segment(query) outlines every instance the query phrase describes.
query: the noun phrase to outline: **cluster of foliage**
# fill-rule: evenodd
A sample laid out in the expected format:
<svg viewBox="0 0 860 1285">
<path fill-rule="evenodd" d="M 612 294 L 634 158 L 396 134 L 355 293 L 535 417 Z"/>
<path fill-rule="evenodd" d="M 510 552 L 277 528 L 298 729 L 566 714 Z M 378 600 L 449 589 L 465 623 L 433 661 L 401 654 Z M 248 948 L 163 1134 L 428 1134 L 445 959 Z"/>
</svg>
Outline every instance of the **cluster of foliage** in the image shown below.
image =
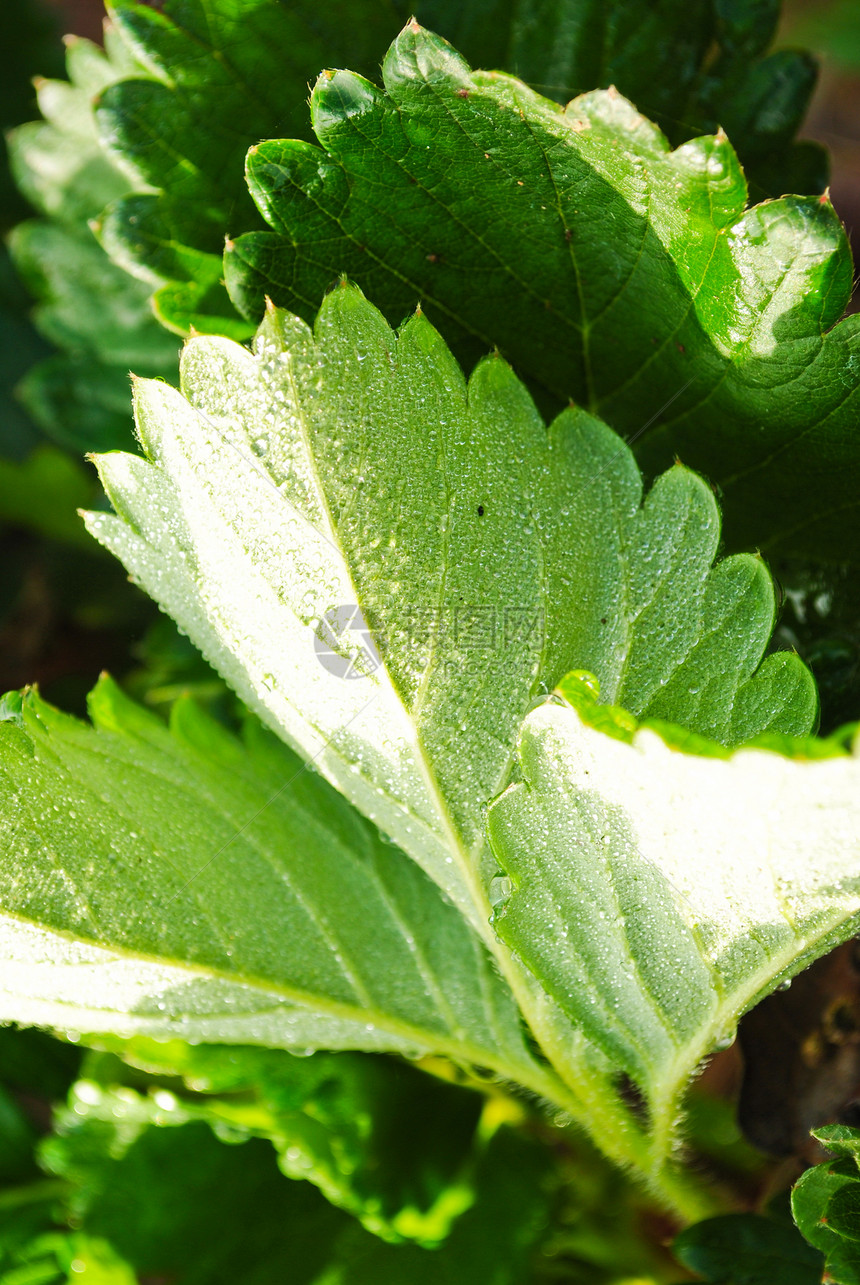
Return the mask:
<svg viewBox="0 0 860 1285">
<path fill-rule="evenodd" d="M 745 1013 L 748 1071 L 762 1060 L 761 1028 L 791 982 L 860 929 L 860 790 L 857 563 L 860 559 L 860 363 L 849 244 L 826 194 L 826 156 L 796 137 L 817 73 L 806 53 L 771 49 L 779 13 L 775 0 L 425 0 L 414 16 L 397 0 L 113 0 L 102 47 L 70 38 L 65 77 L 36 82 L 41 117 L 9 134 L 9 167 L 34 214 L 13 226 L 8 251 L 35 305 L 11 281 L 3 300 L 19 400 L 0 433 L 0 518 L 64 553 L 52 564 L 77 597 L 77 626 L 125 657 L 89 694 L 86 720 L 61 711 L 30 686 L 0 703 L 0 1020 L 25 1028 L 0 1030 L 0 1282 L 390 1285 L 641 1285 L 860 1282 L 860 1134 L 842 1113 L 860 1075 L 855 1048 L 860 1006 L 840 998 L 793 1059 L 825 1070 L 752 1138 L 800 1134 L 813 1167 L 780 1172 L 742 1138 L 730 1102 L 693 1082 L 707 1059 L 731 1047 Z M 116 580 L 120 563 L 179 629 L 149 615 L 142 594 Z M 43 49 L 38 18 L 21 2 L 36 53 Z M 788 586 L 789 611 L 780 614 L 772 566 Z M 123 648 L 149 626 L 132 672 Z M 103 493 L 79 459 L 94 456 Z"/>
</svg>

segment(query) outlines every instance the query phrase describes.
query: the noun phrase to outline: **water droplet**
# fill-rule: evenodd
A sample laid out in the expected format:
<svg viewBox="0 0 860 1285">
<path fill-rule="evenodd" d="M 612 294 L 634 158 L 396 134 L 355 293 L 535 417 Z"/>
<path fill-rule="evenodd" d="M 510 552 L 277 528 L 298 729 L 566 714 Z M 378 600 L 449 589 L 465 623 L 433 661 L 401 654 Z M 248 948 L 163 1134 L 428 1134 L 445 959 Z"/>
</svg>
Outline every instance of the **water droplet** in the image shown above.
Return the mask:
<svg viewBox="0 0 860 1285">
<path fill-rule="evenodd" d="M 492 879 L 489 888 L 489 898 L 491 906 L 496 909 L 504 905 L 510 898 L 512 891 L 512 882 L 509 876 L 499 875 Z"/>
</svg>

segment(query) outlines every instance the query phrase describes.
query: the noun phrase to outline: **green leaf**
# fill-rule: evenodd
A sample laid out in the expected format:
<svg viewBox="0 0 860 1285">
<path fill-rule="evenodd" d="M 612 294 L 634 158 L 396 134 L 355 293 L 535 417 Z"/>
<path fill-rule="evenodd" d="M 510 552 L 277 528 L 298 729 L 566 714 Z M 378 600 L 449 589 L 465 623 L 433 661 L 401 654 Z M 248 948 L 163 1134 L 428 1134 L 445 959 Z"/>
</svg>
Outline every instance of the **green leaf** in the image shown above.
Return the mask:
<svg viewBox="0 0 860 1285">
<path fill-rule="evenodd" d="M 773 588 L 761 562 L 744 555 L 710 568 L 719 538 L 719 518 L 711 492 L 691 472 L 677 467 L 656 484 L 642 509 L 642 480 L 624 443 L 590 415 L 568 410 L 547 431 L 523 387 L 502 360 L 487 359 L 466 384 L 438 335 L 419 315 L 397 337 L 358 292 L 345 287 L 328 296 L 313 334 L 294 317 L 273 313 L 260 331 L 256 355 L 224 340 L 197 338 L 184 351 L 183 396 L 158 383 L 137 384 L 137 422 L 149 462 L 123 454 L 99 457 L 99 471 L 119 516 L 91 515 L 88 526 L 177 621 L 242 697 L 413 856 L 473 918 L 487 896 L 477 884 L 483 841 L 482 806 L 506 784 L 520 721 L 535 696 L 551 687 L 576 663 L 597 673 L 605 696 L 645 715 L 684 716 L 694 729 L 730 740 L 770 728 L 804 733 L 816 715 L 809 673 L 789 654 L 761 661 L 774 616 Z M 342 604 L 358 603 L 362 621 L 337 618 Z M 358 626 L 366 620 L 379 651 L 366 651 Z"/>
<path fill-rule="evenodd" d="M 479 1280 L 498 1285 L 532 1285 L 535 1249 L 546 1229 L 548 1158 L 543 1148 L 503 1128 L 492 1137 L 476 1178 L 479 1194 L 476 1204 L 459 1220 L 442 1248 L 428 1252 L 411 1245 L 392 1247 L 347 1233 L 340 1244 L 344 1285 L 441 1285 L 472 1285 Z"/>
<path fill-rule="evenodd" d="M 826 1255 L 826 1277 L 837 1285 L 857 1285 L 860 1280 L 860 1172 L 860 1131 L 844 1126 L 831 1126 L 814 1132 L 814 1136 L 837 1157 L 810 1168 L 802 1176 L 792 1191 L 792 1210 L 796 1223 L 807 1240 Z"/>
<path fill-rule="evenodd" d="M 55 1229 L 49 1195 L 43 1202 L 28 1207 L 0 1212 L 0 1285 L 68 1285 L 71 1280 L 77 1285 L 137 1285 L 137 1278 L 128 1266 L 120 1260 L 106 1243 L 75 1232 Z M 15 1197 L 20 1195 L 26 1199 L 31 1190 L 35 1200 L 45 1183 L 8 1193 Z"/>
<path fill-rule="evenodd" d="M 69 353 L 94 358 L 99 365 L 126 368 L 131 361 L 148 370 L 159 373 L 176 359 L 177 341 L 154 324 L 147 308 L 148 290 L 115 267 L 89 233 L 79 235 L 57 223 L 36 220 L 17 225 L 9 242 L 17 268 L 40 302 L 34 316 L 41 333 Z M 135 314 L 134 325 L 128 313 Z"/>
<path fill-rule="evenodd" d="M 707 1220 L 684 1230 L 673 1242 L 673 1252 L 683 1264 L 714 1285 L 775 1285 L 820 1285 L 822 1274 L 822 1256 L 807 1244 L 792 1224 L 752 1214 L 734 1214 Z"/>
<path fill-rule="evenodd" d="M 603 0 L 526 0 L 515 7 L 507 49 L 497 50 L 490 36 L 476 51 L 482 65 L 506 69 L 561 103 L 585 91 L 614 85 L 647 116 L 658 123 L 675 145 L 722 126 L 737 140 L 740 156 L 751 182 L 765 194 L 775 196 L 790 191 L 821 193 L 827 182 L 827 160 L 822 148 L 812 143 L 791 141 L 805 114 L 816 80 L 816 64 L 809 55 L 793 50 L 766 54 L 776 30 L 780 6 L 777 0 L 747 4 L 638 0 L 622 3 Z M 419 11 L 420 20 L 446 37 L 471 60 L 474 46 L 460 43 L 453 32 Z"/>
<path fill-rule="evenodd" d="M 761 749 L 742 749 L 726 760 L 678 753 L 646 727 L 628 745 L 589 727 L 572 708 L 547 704 L 526 718 L 518 749 L 522 778 L 489 807 L 489 836 L 505 878 L 493 921 L 497 933 L 526 963 L 564 1010 L 640 1086 L 650 1110 L 655 1155 L 670 1144 L 681 1088 L 705 1053 L 732 1040 L 738 1018 L 762 996 L 857 930 L 860 914 L 856 812 L 860 766 L 856 755 L 795 762 Z"/>
<path fill-rule="evenodd" d="M 827 1272 L 836 1285 L 856 1285 L 860 1280 L 860 1245 L 856 1240 L 858 1179 L 857 1168 L 853 1160 L 839 1159 L 820 1164 L 806 1171 L 792 1192 L 792 1208 L 796 1222 L 806 1239 L 825 1255 Z M 849 1204 L 849 1220 L 847 1227 L 839 1215 L 839 1206 L 844 1200 Z"/>
<path fill-rule="evenodd" d="M 318 6 L 306 0 L 288 6 L 277 0 L 170 0 L 156 8 L 132 0 L 118 0 L 109 8 L 114 25 L 146 73 L 120 79 L 104 90 L 95 109 L 101 144 L 138 190 L 120 197 L 106 213 L 101 229 L 104 243 L 115 262 L 156 287 L 155 310 L 166 325 L 185 334 L 189 328 L 246 338 L 254 329 L 236 315 L 222 284 L 221 254 L 225 232 L 259 223 L 243 181 L 243 158 L 249 146 L 276 131 L 305 129 L 307 83 L 328 59 L 351 61 L 370 72 L 398 24 L 408 16 L 402 4 L 380 6 L 372 0 L 338 0 L 321 16 Z"/>
<path fill-rule="evenodd" d="M 853 1158 L 860 1167 L 860 1130 L 844 1125 L 829 1125 L 813 1131 L 813 1135 L 828 1151 L 840 1158 L 844 1157 Z"/>
<path fill-rule="evenodd" d="M 213 287 L 208 312 L 177 304 L 176 291 L 157 293 L 157 309 L 167 324 L 184 332 L 192 322 L 200 329 L 239 336 L 237 319 L 224 330 L 224 296 L 217 288 L 222 234 L 256 222 L 239 174 L 246 148 L 276 132 L 306 134 L 305 85 L 326 65 L 351 65 L 371 75 L 396 25 L 410 16 L 401 0 L 382 7 L 365 0 L 330 5 L 322 22 L 317 6 L 303 3 L 169 0 L 156 9 L 130 0 L 119 0 L 111 8 L 112 19 L 148 75 L 123 78 L 105 89 L 96 113 L 104 146 L 147 193 L 122 197 L 107 217 L 103 232 L 112 256 L 134 273 Z M 465 6 L 429 0 L 418 7 L 422 19 L 475 55 L 549 87 L 554 97 L 572 97 L 581 90 L 616 83 L 645 109 L 666 118 L 674 135 L 688 138 L 729 114 L 753 159 L 766 160 L 777 173 L 794 166 L 791 138 L 800 122 L 814 84 L 814 66 L 808 57 L 793 52 L 762 62 L 759 57 L 773 35 L 778 7 L 771 3 L 752 34 L 748 19 L 732 14 L 717 21 L 708 3 L 623 4 L 576 0 L 473 0 Z M 826 181 L 826 167 L 819 161 L 813 189 L 820 192 Z M 718 66 L 703 70 L 716 42 L 722 54 Z"/>
<path fill-rule="evenodd" d="M 598 1119 L 613 1100 L 605 1072 L 558 1014 L 569 1009 L 566 987 L 535 988 L 534 940 L 507 951 L 490 925 L 498 867 L 485 842 L 484 805 L 510 781 L 517 732 L 528 709 L 576 663 L 589 662 L 606 694 L 643 713 L 688 718 L 694 728 L 724 737 L 809 729 L 815 714 L 814 689 L 796 657 L 772 657 L 759 666 L 773 618 L 772 586 L 760 561 L 743 556 L 710 567 L 718 541 L 718 514 L 711 491 L 689 471 L 676 467 L 657 482 L 643 505 L 641 480 L 625 443 L 584 412 L 567 410 L 547 430 L 524 389 L 501 359 L 483 361 L 467 385 L 436 332 L 418 315 L 396 336 L 360 294 L 347 286 L 328 296 L 313 334 L 294 317 L 272 312 L 261 330 L 255 355 L 224 339 L 195 338 L 185 350 L 182 394 L 154 382 L 137 384 L 138 427 L 148 458 L 107 455 L 98 464 L 118 515 L 91 514 L 88 525 L 178 622 L 240 695 L 421 865 L 469 918 L 499 962 L 536 1037 L 573 1088 L 566 1109 L 587 1120 L 606 1146 L 627 1145 L 620 1124 Z M 683 1066 L 685 1077 L 719 1037 L 708 1019 L 690 1035 L 697 1057 Z M 756 983 L 763 992 L 804 949 L 792 940 L 792 957 Z M 613 1056 L 611 1041 L 588 1031 Z"/>
<path fill-rule="evenodd" d="M 79 456 L 93 449 L 106 450 L 127 448 L 130 442 L 131 404 L 128 373 L 124 367 L 101 364 L 85 353 L 76 352 L 72 354 L 57 353 L 31 366 L 16 388 L 16 394 L 39 427 L 59 444 Z M 74 515 L 66 514 L 67 521 Z"/>
<path fill-rule="evenodd" d="M 516 1010 L 478 942 L 424 876 L 279 743 L 252 721 L 241 744 L 187 701 L 175 705 L 170 731 L 104 680 L 90 698 L 94 728 L 57 712 L 31 692 L 1 726 L 2 857 L 0 876 L 4 965 L 0 1004 L 3 1018 L 83 1031 L 267 1044 L 300 1049 L 316 1046 L 440 1051 L 512 1075 L 543 1079 L 523 1048 Z"/>
<path fill-rule="evenodd" d="M 66 43 L 69 81 L 43 80 L 37 86 L 43 120 L 22 125 L 9 136 L 10 162 L 20 190 L 45 217 L 18 225 L 10 239 L 15 265 L 38 302 L 34 317 L 38 330 L 63 351 L 29 370 L 20 393 L 36 423 L 61 443 L 81 451 L 127 445 L 129 440 L 129 397 L 127 375 L 129 366 L 167 377 L 174 376 L 176 345 L 151 316 L 150 289 L 110 262 L 88 225 L 106 205 L 128 190 L 129 182 L 100 149 L 90 101 L 113 80 L 138 68 L 114 33 L 107 31 L 105 54 L 90 42 L 73 37 Z"/>
<path fill-rule="evenodd" d="M 32 206 L 62 223 L 84 225 L 88 219 L 96 217 L 104 206 L 127 190 L 128 182 L 100 149 L 90 104 L 92 97 L 133 66 L 123 58 L 122 48 L 114 39 L 106 55 L 88 40 L 70 37 L 67 43 L 66 65 L 69 81 L 39 79 L 37 83 L 38 104 L 43 119 L 22 124 L 9 138 L 10 163 L 19 188 Z"/>
<path fill-rule="evenodd" d="M 348 65 L 373 75 L 386 45 L 410 11 L 400 0 L 381 6 L 367 0 L 329 5 L 324 16 L 307 0 L 287 6 L 279 1 L 171 0 L 155 8 L 131 0 L 119 0 L 110 9 L 116 32 L 111 60 L 130 63 L 119 76 L 106 72 L 87 48 L 88 88 L 101 94 L 96 114 L 105 155 L 92 158 L 79 142 L 72 148 L 65 118 L 51 134 L 31 125 L 40 151 L 35 166 L 18 165 L 22 188 L 44 185 L 39 170 L 67 171 L 54 185 L 68 213 L 79 189 L 85 202 L 101 195 L 97 211 L 114 200 L 101 231 L 115 261 L 156 286 L 156 312 L 169 328 L 187 333 L 189 327 L 243 338 L 249 329 L 234 313 L 221 284 L 220 254 L 224 231 L 245 230 L 257 222 L 241 178 L 243 153 L 261 138 L 287 133 L 306 134 L 305 87 L 325 64 Z M 751 162 L 777 194 L 792 187 L 790 176 L 799 175 L 809 191 L 821 191 L 827 181 L 822 150 L 791 143 L 816 79 L 811 59 L 795 52 L 760 58 L 774 32 L 777 6 L 770 3 L 753 36 L 743 15 L 715 16 L 706 0 L 606 4 L 588 0 L 472 0 L 464 6 L 445 0 L 427 0 L 417 8 L 422 20 L 450 38 L 468 55 L 512 70 L 563 100 L 587 89 L 615 84 L 663 123 L 677 141 L 731 121 Z M 68 104 L 80 139 L 92 140 L 90 113 L 61 85 L 43 91 L 43 111 L 50 121 Z M 119 171 L 131 177 L 137 192 L 115 191 Z"/>
<path fill-rule="evenodd" d="M 587 671 L 571 671 L 557 685 L 554 694 L 575 708 L 584 725 L 631 745 L 639 728 L 654 729 L 666 745 L 687 754 L 728 760 L 733 754 L 724 744 L 658 717 L 637 719 L 621 706 L 598 703 L 599 683 L 595 676 Z M 858 724 L 847 724 L 828 737 L 786 735 L 775 727 L 749 737 L 741 742 L 745 747 L 766 749 L 786 757 L 804 761 L 843 757 L 849 752 L 848 747 L 858 730 Z M 697 689 L 689 693 L 695 708 Z M 679 713 L 683 712 L 683 703 L 679 701 Z M 763 691 L 768 692 L 767 684 L 763 684 Z M 758 702 L 753 702 L 752 707 L 754 711 Z"/>
<path fill-rule="evenodd" d="M 43 1163 L 70 1184 L 67 1207 L 77 1226 L 109 1243 L 134 1269 L 136 1278 L 166 1276 L 180 1279 L 184 1285 L 220 1285 L 226 1278 L 261 1285 L 289 1280 L 304 1285 L 318 1282 L 344 1215 L 330 1208 L 308 1184 L 291 1183 L 278 1173 L 271 1148 L 259 1139 L 228 1148 L 201 1122 L 182 1123 L 179 1111 L 174 1128 L 152 1127 L 168 1121 L 168 1115 L 129 1090 L 103 1095 L 85 1081 L 71 1100 L 74 1107 L 58 1118 L 58 1133 L 43 1144 Z"/>
<path fill-rule="evenodd" d="M 106 1094 L 84 1081 L 59 1122 L 59 1135 L 46 1142 L 43 1155 L 50 1167 L 71 1182 L 70 1211 L 88 1234 L 103 1237 L 142 1275 L 174 1275 L 186 1285 L 218 1285 L 230 1278 L 254 1285 L 321 1285 L 334 1279 L 343 1285 L 439 1285 L 472 1285 L 479 1279 L 498 1285 L 527 1285 L 530 1254 L 546 1223 L 547 1194 L 542 1189 L 548 1166 L 545 1150 L 504 1128 L 491 1139 L 478 1173 L 479 1199 L 458 1222 L 446 1244 L 435 1252 L 380 1242 L 339 1210 L 333 1208 L 307 1183 L 289 1182 L 276 1169 L 271 1149 L 258 1139 L 227 1148 L 200 1122 L 183 1123 L 182 1107 L 163 1109 L 126 1089 Z"/>
<path fill-rule="evenodd" d="M 9 0 L 0 9 L 0 231 L 4 239 L 12 225 L 30 212 L 24 199 L 17 190 L 10 170 L 7 138 L 9 130 L 33 113 L 33 75 L 56 65 L 59 61 L 55 30 L 50 15 L 27 0 Z M 36 428 L 14 394 L 15 386 L 30 365 L 45 355 L 46 346 L 33 329 L 28 318 L 30 299 L 17 281 L 5 244 L 0 247 L 0 457 L 22 460 L 38 438 Z"/>
<path fill-rule="evenodd" d="M 248 157 L 249 189 L 273 231 L 248 233 L 229 245 L 224 265 L 231 295 L 247 317 L 259 317 L 265 295 L 309 318 L 336 276 L 346 271 L 396 323 L 420 300 L 462 359 L 471 362 L 493 344 L 552 399 L 573 398 L 624 433 L 643 438 L 637 453 L 650 472 L 664 467 L 677 455 L 722 487 L 731 546 L 753 543 L 840 558 L 860 545 L 854 318 L 835 325 L 849 300 L 852 272 L 846 237 L 827 199 L 790 197 L 745 210 L 747 185 L 726 135 L 694 140 L 672 153 L 665 138 L 614 91 L 587 93 L 564 109 L 504 75 L 474 71 L 440 38 L 410 24 L 392 46 L 383 64 L 384 91 L 351 72 L 325 72 L 314 89 L 310 109 L 320 148 L 301 142 L 263 142 Z"/>
<path fill-rule="evenodd" d="M 100 1048 L 114 1048 L 126 1062 L 151 1073 L 179 1076 L 195 1094 L 176 1103 L 181 1118 L 202 1119 L 233 1140 L 256 1135 L 272 1141 L 281 1168 L 288 1177 L 314 1182 L 331 1202 L 356 1216 L 367 1229 L 392 1241 L 411 1239 L 431 1246 L 444 1240 L 456 1218 L 475 1201 L 474 1167 L 492 1131 L 483 1124 L 477 1133 L 483 1103 L 480 1094 L 426 1074 L 404 1062 L 378 1056 L 320 1053 L 301 1059 L 280 1051 L 244 1047 L 192 1046 L 174 1041 L 167 1043 L 139 1038 L 127 1042 L 99 1040 Z M 161 1092 L 161 1104 L 170 1097 Z"/>
<path fill-rule="evenodd" d="M 36 207 L 61 223 L 68 235 L 63 263 L 71 266 L 82 256 L 73 289 L 82 320 L 78 336 L 74 309 L 68 310 L 61 344 L 73 357 L 74 369 L 58 361 L 31 374 L 23 391 L 30 412 L 57 440 L 81 450 L 125 445 L 127 400 L 120 349 L 142 343 L 141 351 L 128 362 L 139 372 L 173 377 L 172 351 L 162 348 L 157 369 L 147 369 L 147 346 L 156 342 L 149 295 L 159 320 L 171 331 L 217 332 L 241 340 L 253 330 L 236 312 L 222 285 L 221 249 L 224 234 L 260 225 L 243 184 L 242 159 L 247 147 L 270 135 L 307 134 L 306 86 L 327 62 L 374 75 L 385 47 L 411 10 L 402 0 L 338 0 L 323 12 L 310 0 L 285 5 L 281 0 L 171 0 L 158 6 L 118 0 L 107 28 L 105 55 L 87 40 L 68 39 L 69 82 L 41 81 L 37 91 L 44 120 L 24 125 L 11 138 L 11 157 L 18 185 Z M 777 5 L 755 6 L 759 17 L 752 33 L 747 16 L 723 10 L 716 16 L 708 0 L 598 3 L 594 0 L 469 0 L 469 4 L 424 0 L 417 13 L 472 58 L 517 72 L 560 99 L 612 82 L 661 122 L 675 142 L 722 124 L 731 126 L 756 177 L 773 191 L 821 191 L 827 178 L 822 152 L 812 144 L 790 142 L 815 78 L 809 58 L 796 53 L 760 58 L 773 34 Z M 62 276 L 38 281 L 52 337 L 51 313 L 63 287 Z M 98 256 L 89 221 L 117 265 L 113 273 Z M 105 287 L 117 306 L 102 317 L 98 294 Z M 94 336 L 101 351 L 97 363 L 89 346 Z M 130 282 L 120 267 L 143 282 Z"/>
</svg>

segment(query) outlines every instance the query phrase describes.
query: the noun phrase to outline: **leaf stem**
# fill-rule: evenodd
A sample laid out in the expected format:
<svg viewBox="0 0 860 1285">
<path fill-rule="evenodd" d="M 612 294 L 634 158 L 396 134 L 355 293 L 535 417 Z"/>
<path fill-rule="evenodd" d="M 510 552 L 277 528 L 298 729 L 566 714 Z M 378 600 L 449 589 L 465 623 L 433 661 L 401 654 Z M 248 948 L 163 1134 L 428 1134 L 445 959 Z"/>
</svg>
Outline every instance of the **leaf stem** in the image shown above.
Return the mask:
<svg viewBox="0 0 860 1285">
<path fill-rule="evenodd" d="M 607 1159 L 621 1167 L 664 1208 L 675 1214 L 684 1222 L 692 1222 L 725 1211 L 725 1203 L 716 1191 L 709 1188 L 700 1177 L 669 1158 L 654 1166 L 653 1140 L 635 1119 L 607 1078 L 595 1075 L 594 1070 L 583 1065 L 579 1068 L 582 1073 L 575 1087 L 563 1082 L 552 1069 L 535 1068 L 535 1073 L 527 1076 L 518 1070 L 517 1082 L 566 1114 L 571 1123 L 559 1126 L 585 1132 Z"/>
</svg>

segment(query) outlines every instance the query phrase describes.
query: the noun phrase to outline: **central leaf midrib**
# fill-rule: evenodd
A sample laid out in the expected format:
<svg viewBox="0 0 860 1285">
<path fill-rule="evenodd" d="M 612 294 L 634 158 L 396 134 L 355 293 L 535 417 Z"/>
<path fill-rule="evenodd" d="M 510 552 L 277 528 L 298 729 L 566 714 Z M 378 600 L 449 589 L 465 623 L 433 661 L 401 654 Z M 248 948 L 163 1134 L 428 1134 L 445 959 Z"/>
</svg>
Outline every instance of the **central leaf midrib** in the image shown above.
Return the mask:
<svg viewBox="0 0 860 1285">
<path fill-rule="evenodd" d="M 399 687 L 392 679 L 384 655 L 381 666 L 389 688 L 394 695 L 411 731 L 416 761 L 441 824 L 441 839 L 457 863 L 474 911 L 473 921 L 494 954 L 498 955 L 489 926 L 489 905 L 478 882 L 477 873 L 469 857 L 469 852 L 451 818 L 433 768 L 426 754 L 412 714 L 405 703 Z M 289 382 L 307 458 L 318 500 L 328 525 L 330 542 L 338 551 L 356 603 L 361 607 L 361 597 L 351 563 L 342 544 L 337 526 L 334 521 L 327 492 L 320 475 L 316 455 L 310 435 L 304 401 L 294 375 L 294 357 L 290 352 L 286 365 Z M 400 800 L 391 800 L 402 813 L 404 809 Z M 370 783 L 378 789 L 377 783 L 371 779 Z"/>
<path fill-rule="evenodd" d="M 477 931 L 498 966 L 525 1018 L 532 1027 L 539 1044 L 541 1031 L 549 1018 L 543 1018 L 541 1000 L 535 1001 L 535 987 L 544 994 L 536 978 L 517 965 L 491 928 L 491 906 L 480 876 L 480 859 L 488 844 L 483 835 L 479 845 L 473 852 L 466 844 L 450 813 L 434 767 L 398 687 L 391 679 L 383 657 L 382 670 L 412 732 L 416 762 L 441 825 L 441 839 L 458 866 L 472 904 L 471 927 Z M 347 579 L 358 603 L 360 598 L 351 565 L 343 549 L 317 465 L 316 453 L 312 447 L 305 408 L 295 377 L 293 359 L 291 353 L 287 365 L 288 376 L 308 462 L 319 503 L 329 527 L 332 542 L 339 551 Z M 553 1057 L 554 1069 L 566 1086 L 570 1081 L 572 1068 L 559 1065 Z M 503 785 L 509 776 L 515 748 L 511 745 L 507 763 L 500 777 Z M 395 806 L 402 809 L 400 802 L 394 799 Z"/>
</svg>

